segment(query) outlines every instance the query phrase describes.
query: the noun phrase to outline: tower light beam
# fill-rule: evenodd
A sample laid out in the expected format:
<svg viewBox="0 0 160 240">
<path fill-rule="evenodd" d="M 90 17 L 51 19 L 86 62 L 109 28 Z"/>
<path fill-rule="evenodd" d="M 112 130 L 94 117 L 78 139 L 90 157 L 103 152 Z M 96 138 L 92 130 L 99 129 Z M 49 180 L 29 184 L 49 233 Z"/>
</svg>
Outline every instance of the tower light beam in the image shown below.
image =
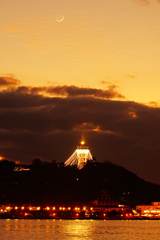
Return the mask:
<svg viewBox="0 0 160 240">
<path fill-rule="evenodd" d="M 88 147 L 88 146 L 85 145 L 85 142 L 83 136 L 82 137 L 82 141 L 81 139 L 80 145 L 77 146 L 77 148 L 69 158 L 65 161 L 64 166 L 73 166 L 73 165 L 77 166 L 78 169 L 82 169 L 86 164 L 88 160 L 89 161 L 93 160 L 93 158 L 91 153 Z"/>
</svg>

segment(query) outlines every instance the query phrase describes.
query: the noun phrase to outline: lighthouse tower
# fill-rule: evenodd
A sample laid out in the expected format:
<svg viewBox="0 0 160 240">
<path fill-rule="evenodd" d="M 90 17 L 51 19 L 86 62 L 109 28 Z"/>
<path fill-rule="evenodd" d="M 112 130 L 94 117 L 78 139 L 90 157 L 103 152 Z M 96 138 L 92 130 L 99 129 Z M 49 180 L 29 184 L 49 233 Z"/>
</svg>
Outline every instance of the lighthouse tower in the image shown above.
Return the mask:
<svg viewBox="0 0 160 240">
<path fill-rule="evenodd" d="M 65 166 L 69 166 L 76 165 L 78 169 L 81 169 L 86 165 L 87 161 L 92 160 L 93 160 L 93 158 L 89 149 L 88 146 L 85 145 L 85 142 L 83 136 L 82 137 L 82 141 L 81 139 L 80 145 L 77 146 L 77 148 L 70 157 L 66 160 L 64 164 Z"/>
</svg>

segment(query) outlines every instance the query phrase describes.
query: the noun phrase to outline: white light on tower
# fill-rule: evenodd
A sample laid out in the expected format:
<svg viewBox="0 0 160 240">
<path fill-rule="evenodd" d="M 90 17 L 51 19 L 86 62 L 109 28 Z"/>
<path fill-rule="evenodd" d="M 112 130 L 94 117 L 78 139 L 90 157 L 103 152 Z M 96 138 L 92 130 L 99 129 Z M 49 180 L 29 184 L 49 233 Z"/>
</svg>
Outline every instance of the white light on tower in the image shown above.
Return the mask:
<svg viewBox="0 0 160 240">
<path fill-rule="evenodd" d="M 85 142 L 83 138 L 82 139 L 80 143 L 81 144 L 77 146 L 77 148 L 70 157 L 66 160 L 64 164 L 65 166 L 69 166 L 76 165 L 78 169 L 81 169 L 86 165 L 87 161 L 92 160 L 93 160 L 93 158 L 89 149 L 88 146 L 85 145 Z"/>
</svg>

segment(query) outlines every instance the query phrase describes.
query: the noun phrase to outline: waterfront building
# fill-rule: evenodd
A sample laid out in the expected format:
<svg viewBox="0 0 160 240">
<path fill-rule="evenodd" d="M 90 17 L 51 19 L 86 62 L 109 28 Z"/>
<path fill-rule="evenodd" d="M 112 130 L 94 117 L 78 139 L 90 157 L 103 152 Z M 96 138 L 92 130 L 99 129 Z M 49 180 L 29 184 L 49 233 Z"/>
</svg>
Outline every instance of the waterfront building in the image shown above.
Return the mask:
<svg viewBox="0 0 160 240">
<path fill-rule="evenodd" d="M 156 217 L 160 218 L 160 202 L 152 202 L 151 205 L 140 205 L 136 206 L 136 210 L 140 212 L 141 212 L 141 216 L 146 217 Z"/>
</svg>

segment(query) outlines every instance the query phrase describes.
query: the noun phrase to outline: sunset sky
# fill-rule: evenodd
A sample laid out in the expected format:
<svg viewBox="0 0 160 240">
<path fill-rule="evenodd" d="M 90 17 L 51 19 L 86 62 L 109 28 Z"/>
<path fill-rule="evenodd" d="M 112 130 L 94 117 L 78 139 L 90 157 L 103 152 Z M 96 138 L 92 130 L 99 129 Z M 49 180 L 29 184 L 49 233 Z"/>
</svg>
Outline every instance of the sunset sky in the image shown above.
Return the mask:
<svg viewBox="0 0 160 240">
<path fill-rule="evenodd" d="M 83 133 L 97 161 L 103 161 L 107 160 L 125 167 L 146 180 L 160 184 L 159 170 L 160 166 L 160 38 L 160 0 L 49 0 L 2 0 L 0 4 L 1 13 L 0 30 L 0 137 L 0 155 L 7 159 L 14 161 L 18 160 L 22 163 L 30 163 L 36 156 L 46 161 L 55 160 L 61 162 L 65 161 L 75 149 Z"/>
</svg>

